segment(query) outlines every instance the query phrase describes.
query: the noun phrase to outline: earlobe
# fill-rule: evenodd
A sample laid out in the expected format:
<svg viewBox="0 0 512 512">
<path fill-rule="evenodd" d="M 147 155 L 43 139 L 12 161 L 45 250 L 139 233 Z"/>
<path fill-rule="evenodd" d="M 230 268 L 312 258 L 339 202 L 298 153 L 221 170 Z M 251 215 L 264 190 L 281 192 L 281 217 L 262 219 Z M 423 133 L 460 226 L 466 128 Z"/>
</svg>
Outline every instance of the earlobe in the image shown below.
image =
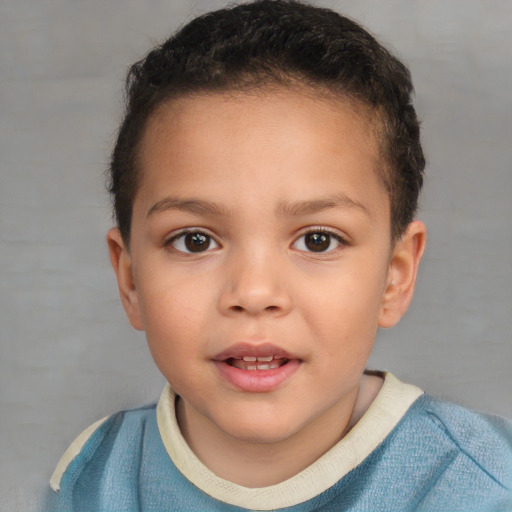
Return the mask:
<svg viewBox="0 0 512 512">
<path fill-rule="evenodd" d="M 395 242 L 390 261 L 387 283 L 379 316 L 379 326 L 385 328 L 394 326 L 401 318 L 408 308 L 413 296 L 419 264 L 423 255 L 426 243 L 426 227 L 421 221 L 412 221 L 399 241 Z"/>
<path fill-rule="evenodd" d="M 132 326 L 138 330 L 143 330 L 138 295 L 134 280 L 133 273 L 132 259 L 129 250 L 122 237 L 118 228 L 111 228 L 107 235 L 107 242 L 112 266 L 116 275 L 121 300 L 127 316 Z"/>
</svg>

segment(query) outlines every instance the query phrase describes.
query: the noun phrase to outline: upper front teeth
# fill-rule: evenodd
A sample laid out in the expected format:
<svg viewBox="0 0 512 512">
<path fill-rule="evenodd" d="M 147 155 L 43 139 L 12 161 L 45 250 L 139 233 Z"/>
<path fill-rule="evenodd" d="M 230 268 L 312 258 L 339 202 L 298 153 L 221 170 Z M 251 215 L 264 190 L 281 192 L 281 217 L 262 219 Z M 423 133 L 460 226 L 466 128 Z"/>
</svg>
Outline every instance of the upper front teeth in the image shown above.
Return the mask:
<svg viewBox="0 0 512 512">
<path fill-rule="evenodd" d="M 261 356 L 257 357 L 253 356 L 243 356 L 243 360 L 246 362 L 257 362 L 255 361 L 262 362 L 270 362 L 275 357 L 271 355 L 269 356 Z"/>
</svg>

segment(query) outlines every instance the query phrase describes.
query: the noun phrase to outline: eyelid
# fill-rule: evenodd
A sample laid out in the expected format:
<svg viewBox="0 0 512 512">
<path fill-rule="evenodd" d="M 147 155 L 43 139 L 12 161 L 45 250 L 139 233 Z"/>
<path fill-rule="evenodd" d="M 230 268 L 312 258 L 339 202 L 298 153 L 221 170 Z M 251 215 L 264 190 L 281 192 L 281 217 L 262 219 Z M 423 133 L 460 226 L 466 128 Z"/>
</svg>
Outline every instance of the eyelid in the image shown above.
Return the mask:
<svg viewBox="0 0 512 512">
<path fill-rule="evenodd" d="M 308 226 L 300 230 L 296 238 L 306 235 L 310 233 L 315 233 L 319 232 L 328 234 L 334 237 L 340 241 L 340 243 L 349 244 L 349 240 L 348 236 L 338 229 L 323 225 L 311 225 L 313 226 Z"/>
</svg>

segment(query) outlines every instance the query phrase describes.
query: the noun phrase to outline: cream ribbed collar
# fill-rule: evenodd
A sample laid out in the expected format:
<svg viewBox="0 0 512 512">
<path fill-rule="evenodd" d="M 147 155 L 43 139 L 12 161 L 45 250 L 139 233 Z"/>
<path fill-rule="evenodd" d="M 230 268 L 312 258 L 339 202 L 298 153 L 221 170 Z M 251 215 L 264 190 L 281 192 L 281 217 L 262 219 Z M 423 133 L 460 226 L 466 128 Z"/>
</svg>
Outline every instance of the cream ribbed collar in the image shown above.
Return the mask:
<svg viewBox="0 0 512 512">
<path fill-rule="evenodd" d="M 390 373 L 385 372 L 383 385 L 374 401 L 363 416 L 347 435 L 314 463 L 293 477 L 281 483 L 263 488 L 247 488 L 217 477 L 195 456 L 182 436 L 176 419 L 175 408 L 176 395 L 169 385 L 164 388 L 157 407 L 157 418 L 160 434 L 165 447 L 174 464 L 187 479 L 204 492 L 216 499 L 232 505 L 255 510 L 271 510 L 288 507 L 307 501 L 328 489 L 363 461 L 388 435 L 404 415 L 412 404 L 423 392 L 417 387 L 403 383 Z"/>
</svg>

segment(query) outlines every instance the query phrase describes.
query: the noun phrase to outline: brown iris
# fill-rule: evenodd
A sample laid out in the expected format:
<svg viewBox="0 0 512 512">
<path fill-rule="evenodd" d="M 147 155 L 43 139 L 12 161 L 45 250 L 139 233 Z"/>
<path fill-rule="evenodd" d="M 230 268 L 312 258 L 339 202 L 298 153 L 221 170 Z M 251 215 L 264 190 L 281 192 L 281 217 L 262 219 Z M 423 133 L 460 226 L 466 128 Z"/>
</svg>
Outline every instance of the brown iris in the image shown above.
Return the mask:
<svg viewBox="0 0 512 512">
<path fill-rule="evenodd" d="M 305 245 L 310 251 L 317 252 L 321 252 L 327 250 L 329 247 L 331 242 L 329 234 L 318 232 L 313 233 L 306 234 L 304 241 Z"/>
<path fill-rule="evenodd" d="M 211 241 L 211 237 L 207 235 L 200 233 L 189 233 L 185 235 L 184 240 L 185 245 L 188 251 L 193 252 L 201 252 L 206 250 L 209 248 Z"/>
</svg>

